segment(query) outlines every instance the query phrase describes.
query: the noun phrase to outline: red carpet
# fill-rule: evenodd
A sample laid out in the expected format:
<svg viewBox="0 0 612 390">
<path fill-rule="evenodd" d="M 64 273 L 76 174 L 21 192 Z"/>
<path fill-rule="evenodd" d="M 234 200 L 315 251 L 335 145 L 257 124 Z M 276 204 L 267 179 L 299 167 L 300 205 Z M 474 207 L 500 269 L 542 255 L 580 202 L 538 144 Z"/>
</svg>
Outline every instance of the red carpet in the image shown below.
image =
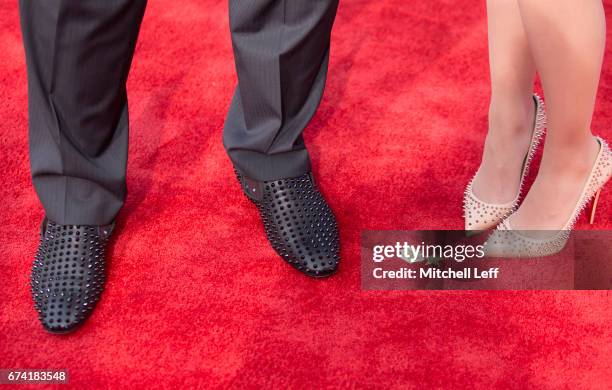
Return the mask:
<svg viewBox="0 0 612 390">
<path fill-rule="evenodd" d="M 210 0 L 150 1 L 129 82 L 132 125 L 129 170 L 129 198 L 121 216 L 105 295 L 88 323 L 75 334 L 57 337 L 42 332 L 32 305 L 27 281 L 43 214 L 30 183 L 27 151 L 26 82 L 16 0 L 0 0 L 0 167 L 2 207 L 0 215 L 0 368 L 68 368 L 75 388 L 193 387 L 197 386 L 290 388 L 303 387 L 415 387 L 606 388 L 612 383 L 612 301 L 610 292 L 361 292 L 359 274 L 359 233 L 364 229 L 462 229 L 461 193 L 477 166 L 485 134 L 488 78 L 484 1 L 345 0 L 341 4 L 333 36 L 329 82 L 322 105 L 306 133 L 319 181 L 340 221 L 343 263 L 339 274 L 323 282 L 303 277 L 277 258 L 264 237 L 255 208 L 242 196 L 221 143 L 221 128 L 235 82 L 225 3 Z M 593 127 L 598 133 L 612 141 L 612 58 L 608 52 Z M 597 229 L 611 229 L 612 195 L 602 194 Z M 612 0 L 606 4 L 612 21 Z"/>
</svg>

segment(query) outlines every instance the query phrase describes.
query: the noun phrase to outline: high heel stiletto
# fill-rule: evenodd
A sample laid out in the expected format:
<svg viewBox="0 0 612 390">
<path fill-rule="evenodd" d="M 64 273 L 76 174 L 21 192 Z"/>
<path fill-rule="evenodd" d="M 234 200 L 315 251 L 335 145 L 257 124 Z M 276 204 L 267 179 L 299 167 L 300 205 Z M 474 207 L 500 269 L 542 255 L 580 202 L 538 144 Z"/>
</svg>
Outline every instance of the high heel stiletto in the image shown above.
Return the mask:
<svg viewBox="0 0 612 390">
<path fill-rule="evenodd" d="M 568 221 L 559 231 L 554 233 L 552 237 L 542 238 L 527 237 L 519 231 L 513 230 L 508 219 L 504 219 L 490 236 L 484 246 L 485 255 L 491 257 L 541 257 L 556 254 L 563 249 L 580 214 L 587 206 L 590 200 L 593 199 L 593 205 L 588 222 L 593 223 L 597 204 L 602 188 L 612 176 L 612 153 L 609 147 L 603 139 L 596 137 L 600 145 L 600 151 L 574 210 Z"/>
<path fill-rule="evenodd" d="M 593 200 L 591 212 L 589 220 L 589 222 L 592 226 L 594 223 L 595 214 L 597 207 L 597 205 L 601 191 L 601 189 L 599 189 L 596 193 L 594 198 Z"/>
<path fill-rule="evenodd" d="M 535 93 L 533 97 L 536 107 L 534 125 L 531 142 L 528 152 L 524 159 L 518 193 L 513 201 L 503 204 L 498 204 L 488 203 L 479 199 L 473 192 L 473 184 L 475 176 L 472 179 L 465 190 L 464 203 L 464 208 L 465 230 L 469 232 L 474 231 L 482 231 L 487 230 L 496 226 L 505 218 L 515 211 L 518 205 L 524 182 L 528 174 L 531 163 L 542 138 L 546 124 L 546 117 L 544 103 L 542 99 Z"/>
</svg>

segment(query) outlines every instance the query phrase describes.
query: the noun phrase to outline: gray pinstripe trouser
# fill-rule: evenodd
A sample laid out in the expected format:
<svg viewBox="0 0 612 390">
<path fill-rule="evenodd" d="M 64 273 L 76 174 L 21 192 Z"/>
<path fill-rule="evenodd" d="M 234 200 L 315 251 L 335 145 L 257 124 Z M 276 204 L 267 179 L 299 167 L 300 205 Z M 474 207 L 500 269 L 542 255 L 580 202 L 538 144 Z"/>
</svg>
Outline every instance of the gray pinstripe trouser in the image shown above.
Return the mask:
<svg viewBox="0 0 612 390">
<path fill-rule="evenodd" d="M 21 20 L 28 72 L 30 159 L 33 184 L 49 218 L 61 224 L 106 224 L 112 221 L 122 206 L 126 195 L 125 181 L 128 144 L 128 118 L 126 81 L 147 0 L 20 0 Z M 302 132 L 314 114 L 323 93 L 328 63 L 330 34 L 339 0 L 230 0 L 230 24 L 238 81 L 224 127 L 223 142 L 234 165 L 245 174 L 257 180 L 270 180 L 301 175 L 310 169 L 309 156 L 302 138 Z"/>
</svg>

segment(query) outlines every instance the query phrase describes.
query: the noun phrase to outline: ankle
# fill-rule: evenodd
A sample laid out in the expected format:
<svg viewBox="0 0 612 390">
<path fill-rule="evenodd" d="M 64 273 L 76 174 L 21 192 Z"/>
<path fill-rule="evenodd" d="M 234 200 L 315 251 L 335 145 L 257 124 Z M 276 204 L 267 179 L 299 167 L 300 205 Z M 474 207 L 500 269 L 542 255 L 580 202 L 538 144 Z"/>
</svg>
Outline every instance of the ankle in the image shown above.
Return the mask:
<svg viewBox="0 0 612 390">
<path fill-rule="evenodd" d="M 531 98 L 528 105 L 521 102 L 500 102 L 500 99 L 492 99 L 489 108 L 489 133 L 495 137 L 501 139 L 512 140 L 512 137 L 520 137 L 526 134 L 530 134 L 533 129 L 535 114 L 535 106 Z"/>
<path fill-rule="evenodd" d="M 556 175 L 573 175 L 578 177 L 582 177 L 591 171 L 600 149 L 600 144 L 593 136 L 585 141 L 576 140 L 573 144 L 565 143 L 547 143 L 545 147 L 541 167 L 542 173 Z"/>
</svg>

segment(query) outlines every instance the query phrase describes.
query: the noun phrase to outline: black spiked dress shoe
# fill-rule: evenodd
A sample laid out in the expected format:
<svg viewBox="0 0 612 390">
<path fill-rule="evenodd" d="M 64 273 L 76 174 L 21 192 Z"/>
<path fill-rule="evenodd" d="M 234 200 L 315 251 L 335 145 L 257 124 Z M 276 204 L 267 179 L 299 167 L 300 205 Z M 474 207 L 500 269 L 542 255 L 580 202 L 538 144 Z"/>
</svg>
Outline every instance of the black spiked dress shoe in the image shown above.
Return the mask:
<svg viewBox="0 0 612 390">
<path fill-rule="evenodd" d="M 236 170 L 237 176 L 246 195 L 257 207 L 262 218 L 267 237 L 275 251 L 288 263 L 301 272 L 312 277 L 326 277 L 336 272 L 339 262 L 339 238 L 336 220 L 329 206 L 315 185 L 312 174 L 308 173 L 298 177 L 269 181 L 260 182 L 249 178 Z"/>
<path fill-rule="evenodd" d="M 105 266 L 105 253 L 114 225 L 98 226 L 72 225 L 61 225 L 44 218 L 41 229 L 41 239 L 31 273 L 31 289 L 34 303 L 43 327 L 51 333 L 68 333 L 83 323 L 92 312 L 101 295 L 106 277 Z"/>
</svg>

